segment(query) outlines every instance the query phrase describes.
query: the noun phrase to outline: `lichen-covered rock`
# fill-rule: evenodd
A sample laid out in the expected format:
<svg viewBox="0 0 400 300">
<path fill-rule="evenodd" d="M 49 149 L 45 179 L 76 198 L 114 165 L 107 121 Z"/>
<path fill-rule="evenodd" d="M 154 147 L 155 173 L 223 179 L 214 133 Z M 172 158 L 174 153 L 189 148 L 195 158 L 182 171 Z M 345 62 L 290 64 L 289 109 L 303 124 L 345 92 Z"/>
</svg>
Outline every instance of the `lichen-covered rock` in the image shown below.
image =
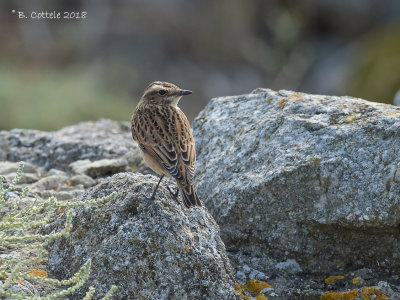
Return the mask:
<svg viewBox="0 0 400 300">
<path fill-rule="evenodd" d="M 198 193 L 220 226 L 222 238 L 228 250 L 244 253 L 249 257 L 271 256 L 280 261 L 294 258 L 305 272 L 320 272 L 367 267 L 376 270 L 391 271 L 400 270 L 400 237 L 398 233 L 400 221 L 400 108 L 347 97 L 310 95 L 286 91 L 277 92 L 265 89 L 259 89 L 247 95 L 213 99 L 194 121 L 194 132 L 198 154 L 197 181 Z"/>
<path fill-rule="evenodd" d="M 137 148 L 131 137 L 130 128 L 127 124 L 108 120 L 102 120 L 95 122 L 86 122 L 65 128 L 52 132 L 46 132 L 34 130 L 14 129 L 10 131 L 0 131 L 0 160 L 4 159 L 13 162 L 26 161 L 42 167 L 48 170 L 52 168 L 64 170 L 69 170 L 69 164 L 76 161 L 85 159 L 96 160 L 107 158 L 119 158 L 127 154 L 128 152 L 135 153 L 135 157 L 129 156 L 132 161 L 128 162 L 139 165 L 141 161 Z"/>
<path fill-rule="evenodd" d="M 88 258 L 92 258 L 92 269 L 88 284 L 96 287 L 96 295 L 100 296 L 105 294 L 112 284 L 117 285 L 116 299 L 238 299 L 238 295 L 233 291 L 234 283 L 230 263 L 226 255 L 224 245 L 219 236 L 219 228 L 205 208 L 197 208 L 187 209 L 174 201 L 164 186 L 168 183 L 161 184 L 155 200 L 148 200 L 158 180 L 150 175 L 120 173 L 104 180 L 84 194 L 80 199 L 91 199 L 105 196 L 117 191 L 117 198 L 104 205 L 96 207 L 85 207 L 77 209 L 73 222 L 73 228 L 68 238 L 62 238 L 49 247 L 49 265 L 52 271 L 63 279 L 73 275 Z M 81 295 L 75 299 L 81 299 Z"/>
</svg>

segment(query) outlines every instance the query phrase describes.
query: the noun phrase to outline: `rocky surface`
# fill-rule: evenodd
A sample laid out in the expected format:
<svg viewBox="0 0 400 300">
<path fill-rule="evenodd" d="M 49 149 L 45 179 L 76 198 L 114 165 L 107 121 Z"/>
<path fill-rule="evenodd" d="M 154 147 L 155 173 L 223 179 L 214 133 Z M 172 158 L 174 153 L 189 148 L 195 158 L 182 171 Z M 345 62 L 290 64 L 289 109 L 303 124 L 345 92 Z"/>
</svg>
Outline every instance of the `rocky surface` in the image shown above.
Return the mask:
<svg viewBox="0 0 400 300">
<path fill-rule="evenodd" d="M 145 166 L 130 135 L 129 124 L 103 120 L 78 124 L 53 132 L 14 130 L 0 132 L 0 176 L 6 187 L 14 177 L 20 160 L 25 162 L 24 176 L 15 191 L 6 194 L 6 211 L 13 208 L 13 202 L 24 187 L 29 186 L 29 191 L 21 206 L 53 196 L 62 201 L 77 201 L 104 196 L 114 191 L 118 192 L 117 198 L 104 206 L 79 208 L 74 218 L 74 227 L 69 237 L 58 241 L 50 248 L 49 273 L 64 278 L 74 273 L 89 256 L 94 260 L 91 281 L 101 296 L 113 282 L 123 287 L 116 296 L 122 300 L 133 293 L 136 299 L 231 299 L 237 297 L 232 291 L 234 280 L 240 284 L 235 287 L 250 298 L 261 292 L 270 299 L 336 299 L 354 295 L 353 299 L 386 299 L 400 299 L 399 208 L 399 143 L 400 109 L 346 97 L 316 96 L 286 91 L 277 92 L 259 89 L 248 95 L 213 99 L 193 124 L 198 154 L 197 183 L 199 195 L 220 228 L 204 208 L 188 210 L 171 199 L 166 187 L 171 181 L 163 182 L 154 202 L 148 199 L 157 181 L 156 177 L 138 173 L 152 173 Z M 61 216 L 48 230 L 60 225 Z M 228 249 L 228 261 L 222 240 Z"/>
<path fill-rule="evenodd" d="M 400 271 L 400 237 L 399 233 L 400 215 L 400 179 L 398 171 L 400 164 L 400 109 L 394 106 L 378 104 L 354 98 L 302 94 L 288 91 L 277 92 L 266 89 L 258 89 L 247 95 L 213 99 L 196 119 L 193 126 L 198 156 L 197 181 L 198 193 L 220 226 L 222 238 L 239 273 L 243 264 L 267 274 L 276 274 L 277 278 L 285 271 L 275 264 L 294 259 L 298 265 L 295 269 L 304 271 L 295 278 L 306 279 L 309 273 L 319 280 L 319 288 L 323 289 L 321 279 L 329 274 L 347 273 L 351 274 L 365 267 L 375 274 L 373 284 L 378 284 L 379 278 L 391 281 L 394 286 L 400 285 L 399 278 L 393 275 Z M 305 291 L 314 285 L 308 279 L 296 288 Z M 292 286 L 281 281 L 280 285 Z"/>
<path fill-rule="evenodd" d="M 155 176 L 124 172 L 132 169 L 147 172 L 127 130 L 117 122 L 102 120 L 98 122 L 83 123 L 61 130 L 56 133 L 16 130 L 1 132 L 0 139 L 5 160 L 0 162 L 0 172 L 4 185 L 8 186 L 15 177 L 19 163 L 8 160 L 25 160 L 24 175 L 14 191 L 7 193 L 4 214 L 14 208 L 14 203 L 24 187 L 29 186 L 29 191 L 25 200 L 18 204 L 20 209 L 53 196 L 62 201 L 73 201 L 88 200 L 105 196 L 117 191 L 118 195 L 112 202 L 96 207 L 90 206 L 77 209 L 73 221 L 73 228 L 68 238 L 61 239 L 49 247 L 48 271 L 53 276 L 63 279 L 71 277 L 88 258 L 92 258 L 92 272 L 88 282 L 73 299 L 82 299 L 89 286 L 95 286 L 97 298 L 105 294 L 113 284 L 118 285 L 115 299 L 238 299 L 238 295 L 234 290 L 234 274 L 220 237 L 218 226 L 204 207 L 188 210 L 172 199 L 165 186 L 173 182 L 166 180 L 161 184 L 155 200 L 148 200 L 158 180 Z M 64 213 L 57 217 L 56 221 L 46 227 L 45 232 L 60 229 L 64 226 Z M 24 147 L 14 141 L 25 138 Z M 73 147 L 71 151 L 56 151 L 60 148 Z M 119 152 L 114 151 L 113 141 L 116 137 L 115 147 Z M 23 254 L 13 253 L 17 258 Z M 88 138 L 88 129 L 93 130 Z"/>
<path fill-rule="evenodd" d="M 88 284 L 94 286 L 99 295 L 105 294 L 113 283 L 119 286 L 116 298 L 123 299 L 194 299 L 235 299 L 233 272 L 223 244 L 219 236 L 219 228 L 205 208 L 185 209 L 172 200 L 166 188 L 162 186 L 155 200 L 148 200 L 157 181 L 154 176 L 128 173 L 120 173 L 101 182 L 78 199 L 92 199 L 102 197 L 118 190 L 116 199 L 101 207 L 86 207 L 78 209 L 73 221 L 73 228 L 68 238 L 62 238 L 50 247 L 50 255 L 49 264 L 53 272 L 63 279 L 73 275 L 88 258 L 92 258 L 93 269 Z"/>
<path fill-rule="evenodd" d="M 34 130 L 15 129 L 10 131 L 0 131 L 0 159 L 17 162 L 20 161 L 30 162 L 47 170 L 54 168 L 66 171 L 70 171 L 69 164 L 81 160 L 87 160 L 94 161 L 109 158 L 119 158 L 124 157 L 126 161 L 126 166 L 140 166 L 142 161 L 139 155 L 138 148 L 131 138 L 130 127 L 129 123 L 121 123 L 108 120 L 101 120 L 96 122 L 86 122 L 64 128 L 54 132 L 46 132 Z"/>
</svg>

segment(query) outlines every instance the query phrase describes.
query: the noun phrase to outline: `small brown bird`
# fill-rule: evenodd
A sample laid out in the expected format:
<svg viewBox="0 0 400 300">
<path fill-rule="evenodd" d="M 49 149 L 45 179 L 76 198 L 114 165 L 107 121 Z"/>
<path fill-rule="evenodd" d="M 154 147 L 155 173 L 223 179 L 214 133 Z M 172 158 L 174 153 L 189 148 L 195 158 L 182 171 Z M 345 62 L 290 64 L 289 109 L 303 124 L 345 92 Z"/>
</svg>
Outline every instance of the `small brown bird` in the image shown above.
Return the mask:
<svg viewBox="0 0 400 300">
<path fill-rule="evenodd" d="M 144 92 L 136 108 L 132 117 L 132 137 L 139 145 L 144 159 L 153 171 L 162 176 L 161 177 L 152 195 L 153 200 L 157 190 L 164 176 L 172 177 L 176 180 L 178 187 L 177 193 L 172 193 L 176 199 L 180 189 L 185 207 L 202 206 L 194 186 L 194 177 L 196 157 L 195 146 L 189 123 L 185 115 L 177 105 L 182 96 L 191 94 L 192 92 L 188 90 L 183 90 L 171 83 L 157 81 L 150 84 Z"/>
</svg>

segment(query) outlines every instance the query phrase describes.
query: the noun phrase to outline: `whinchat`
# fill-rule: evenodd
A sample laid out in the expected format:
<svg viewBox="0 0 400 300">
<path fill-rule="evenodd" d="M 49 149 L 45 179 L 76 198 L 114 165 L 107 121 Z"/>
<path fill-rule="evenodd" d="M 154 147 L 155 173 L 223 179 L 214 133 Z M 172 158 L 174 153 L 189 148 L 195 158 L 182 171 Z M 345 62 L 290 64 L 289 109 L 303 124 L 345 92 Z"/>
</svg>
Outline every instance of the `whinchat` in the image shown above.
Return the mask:
<svg viewBox="0 0 400 300">
<path fill-rule="evenodd" d="M 177 105 L 182 96 L 191 94 L 192 92 L 188 90 L 184 90 L 173 84 L 165 82 L 156 81 L 150 84 L 144 92 L 136 108 L 132 117 L 132 137 L 138 144 L 141 150 L 142 156 L 151 169 L 157 174 L 161 175 L 157 185 L 152 194 L 153 200 L 160 183 L 164 176 L 172 177 L 176 180 L 178 187 L 177 193 L 171 193 L 177 198 L 179 189 L 186 207 L 201 206 L 194 184 L 194 178 L 196 158 L 195 144 L 187 118 Z"/>
</svg>

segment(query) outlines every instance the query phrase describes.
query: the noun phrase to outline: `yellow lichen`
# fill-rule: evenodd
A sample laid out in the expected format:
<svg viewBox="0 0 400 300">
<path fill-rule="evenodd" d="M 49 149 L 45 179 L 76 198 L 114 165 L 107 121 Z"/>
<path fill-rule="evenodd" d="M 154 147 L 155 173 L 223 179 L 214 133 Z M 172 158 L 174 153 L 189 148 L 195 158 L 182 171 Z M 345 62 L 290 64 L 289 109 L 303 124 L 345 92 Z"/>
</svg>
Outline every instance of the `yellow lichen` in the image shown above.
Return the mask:
<svg viewBox="0 0 400 300">
<path fill-rule="evenodd" d="M 281 108 L 283 108 L 284 107 L 287 100 L 286 99 L 282 99 L 277 101 L 277 105 Z"/>
<path fill-rule="evenodd" d="M 350 124 L 353 123 L 356 119 L 357 121 L 358 116 L 357 118 L 357 114 L 353 113 L 349 114 L 344 120 L 344 121 L 346 124 Z"/>
<path fill-rule="evenodd" d="M 266 288 L 273 288 L 272 286 L 263 281 L 252 279 L 253 280 L 249 280 L 247 284 L 240 286 L 244 289 L 257 295 L 258 293 L 259 295 L 260 291 Z"/>
<path fill-rule="evenodd" d="M 39 277 L 46 278 L 48 277 L 48 273 L 46 271 L 38 269 L 34 269 L 30 271 L 29 272 L 29 273 L 35 276 Z"/>
<path fill-rule="evenodd" d="M 251 300 L 250 297 L 248 297 L 244 295 L 240 284 L 235 282 L 234 286 L 234 290 L 238 292 L 241 298 L 245 300 Z"/>
<path fill-rule="evenodd" d="M 137 168 L 138 167 L 134 164 L 132 164 L 131 167 L 131 172 L 135 172 Z"/>
<path fill-rule="evenodd" d="M 298 92 L 291 94 L 288 96 L 291 98 L 302 98 L 303 96 L 303 94 L 301 93 L 296 93 Z"/>
<path fill-rule="evenodd" d="M 344 276 L 340 275 L 332 275 L 334 276 L 330 276 L 324 279 L 324 282 L 327 284 L 331 284 L 335 282 L 335 281 L 340 279 L 344 279 Z"/>
<path fill-rule="evenodd" d="M 66 182 L 64 185 L 64 187 L 71 187 L 72 185 L 72 183 L 70 182 Z"/>
<path fill-rule="evenodd" d="M 388 297 L 378 290 L 373 287 L 367 287 L 365 285 L 362 289 L 363 300 L 373 300 L 371 299 L 378 300 L 388 300 Z"/>
<path fill-rule="evenodd" d="M 267 97 L 265 100 L 266 103 L 270 103 L 272 99 L 272 97 Z"/>
<path fill-rule="evenodd" d="M 320 164 L 321 160 L 321 158 L 316 156 L 311 156 L 310 160 L 311 164 L 312 162 L 314 166 L 318 166 Z"/>
<path fill-rule="evenodd" d="M 62 207 L 56 212 L 59 214 L 65 213 L 63 212 L 65 211 L 67 207 Z"/>
<path fill-rule="evenodd" d="M 358 284 L 360 281 L 360 277 L 356 277 L 352 279 L 352 283 L 354 284 Z"/>
<path fill-rule="evenodd" d="M 399 113 L 400 115 L 400 111 L 392 110 L 394 111 L 389 111 L 387 114 L 387 115 L 392 116 L 397 116 L 397 118 Z"/>
<path fill-rule="evenodd" d="M 15 281 L 13 282 L 17 282 L 22 285 L 25 285 L 25 282 L 22 280 L 17 278 L 13 280 Z"/>
<path fill-rule="evenodd" d="M 260 280 L 252 279 L 253 280 L 249 280 L 246 284 L 242 285 L 237 283 L 235 283 L 234 288 L 240 295 L 242 299 L 247 300 L 248 300 L 252 299 L 248 297 L 243 294 L 243 290 L 244 290 L 252 294 L 256 299 L 257 300 L 267 300 L 267 298 L 264 294 L 260 293 L 263 289 L 268 288 L 273 288 L 272 286 L 265 282 Z"/>
<path fill-rule="evenodd" d="M 259 294 L 254 298 L 257 300 L 268 300 L 268 298 L 263 294 Z"/>
<path fill-rule="evenodd" d="M 352 291 L 342 292 L 336 292 L 330 291 L 323 294 L 320 298 L 320 300 L 353 300 L 358 297 L 359 297 L 359 292 L 356 290 L 350 290 Z"/>
</svg>

